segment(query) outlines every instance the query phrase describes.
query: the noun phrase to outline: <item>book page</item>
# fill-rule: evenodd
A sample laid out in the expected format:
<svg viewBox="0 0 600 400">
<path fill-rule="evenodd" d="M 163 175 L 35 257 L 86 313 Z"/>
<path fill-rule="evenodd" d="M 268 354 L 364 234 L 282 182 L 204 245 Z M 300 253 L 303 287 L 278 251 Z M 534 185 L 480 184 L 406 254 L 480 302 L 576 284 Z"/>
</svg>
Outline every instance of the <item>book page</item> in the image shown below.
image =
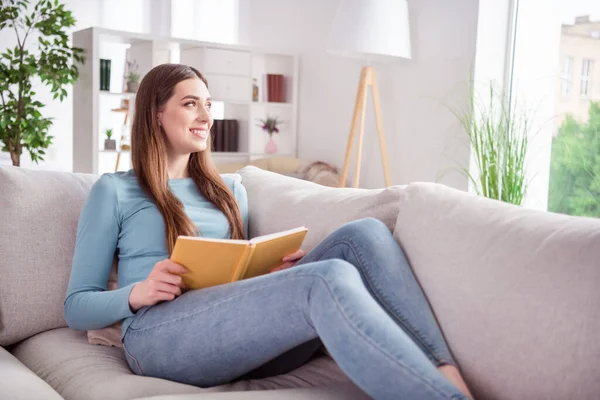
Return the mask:
<svg viewBox="0 0 600 400">
<path fill-rule="evenodd" d="M 260 236 L 251 239 L 249 244 L 257 244 L 263 242 L 269 241 L 281 237 L 291 235 L 308 230 L 303 226 L 284 231 L 274 233 Z"/>
<path fill-rule="evenodd" d="M 184 237 L 186 241 L 200 241 L 204 242 L 223 243 L 228 244 L 228 243 L 248 245 L 250 244 L 250 241 L 246 240 L 238 239 L 225 239 L 211 238 L 199 236 L 181 236 L 183 239 Z"/>
<path fill-rule="evenodd" d="M 282 232 L 274 235 L 267 235 L 268 239 L 263 239 L 251 245 L 254 247 L 253 255 L 244 275 L 244 279 L 250 278 L 268 273 L 271 269 L 276 267 L 283 263 L 282 258 L 287 255 L 295 252 L 300 249 L 307 232 L 307 228 L 297 228 L 283 235 Z"/>
</svg>

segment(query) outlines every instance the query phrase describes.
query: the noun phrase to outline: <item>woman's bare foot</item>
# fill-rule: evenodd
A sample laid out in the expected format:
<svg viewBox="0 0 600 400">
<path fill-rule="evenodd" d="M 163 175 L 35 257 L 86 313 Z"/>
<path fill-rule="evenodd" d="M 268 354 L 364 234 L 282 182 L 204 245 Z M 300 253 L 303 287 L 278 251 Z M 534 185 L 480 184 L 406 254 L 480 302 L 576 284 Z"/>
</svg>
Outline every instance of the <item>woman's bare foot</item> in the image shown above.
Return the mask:
<svg viewBox="0 0 600 400">
<path fill-rule="evenodd" d="M 468 388 L 459 371 L 456 367 L 452 365 L 447 364 L 439 367 L 438 368 L 439 371 L 453 384 L 465 395 L 472 399 L 474 399 Z"/>
</svg>

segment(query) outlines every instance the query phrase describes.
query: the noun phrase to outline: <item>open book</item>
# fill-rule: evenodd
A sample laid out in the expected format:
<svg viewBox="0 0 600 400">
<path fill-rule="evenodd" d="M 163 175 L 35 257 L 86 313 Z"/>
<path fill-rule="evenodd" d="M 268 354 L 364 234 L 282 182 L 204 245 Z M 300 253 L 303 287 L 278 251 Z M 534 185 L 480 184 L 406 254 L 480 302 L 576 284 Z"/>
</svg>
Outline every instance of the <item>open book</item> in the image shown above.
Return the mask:
<svg viewBox="0 0 600 400">
<path fill-rule="evenodd" d="M 216 239 L 191 236 L 179 236 L 177 240 L 170 258 L 174 262 L 184 266 L 189 272 L 182 274 L 183 281 L 187 288 L 192 289 L 204 288 L 250 278 L 268 273 L 272 269 L 283 263 L 282 258 L 300 249 L 307 232 L 307 228 L 301 227 L 258 237 L 249 240 Z"/>
</svg>

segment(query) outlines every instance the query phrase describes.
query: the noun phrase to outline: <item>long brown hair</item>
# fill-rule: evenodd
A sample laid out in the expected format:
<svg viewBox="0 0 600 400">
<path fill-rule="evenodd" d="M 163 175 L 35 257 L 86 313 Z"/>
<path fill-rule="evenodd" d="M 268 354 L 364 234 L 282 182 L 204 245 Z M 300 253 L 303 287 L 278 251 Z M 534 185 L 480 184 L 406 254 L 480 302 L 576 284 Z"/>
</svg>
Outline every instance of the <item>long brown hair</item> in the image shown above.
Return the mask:
<svg viewBox="0 0 600 400">
<path fill-rule="evenodd" d="M 179 235 L 198 235 L 198 229 L 185 213 L 183 205 L 169 188 L 166 157 L 167 153 L 167 138 L 159 124 L 158 113 L 174 93 L 176 84 L 187 79 L 198 78 L 208 85 L 206 80 L 199 71 L 192 67 L 179 64 L 163 64 L 154 68 L 146 74 L 140 83 L 135 102 L 135 112 L 132 128 L 132 164 L 140 186 L 146 194 L 155 204 L 161 213 L 165 223 L 166 243 L 170 255 Z M 201 193 L 220 210 L 224 213 L 229 223 L 232 239 L 244 239 L 244 228 L 241 213 L 235 198 L 219 174 L 211 157 L 211 135 L 209 135 L 206 151 L 191 153 L 188 165 L 189 174 Z"/>
</svg>

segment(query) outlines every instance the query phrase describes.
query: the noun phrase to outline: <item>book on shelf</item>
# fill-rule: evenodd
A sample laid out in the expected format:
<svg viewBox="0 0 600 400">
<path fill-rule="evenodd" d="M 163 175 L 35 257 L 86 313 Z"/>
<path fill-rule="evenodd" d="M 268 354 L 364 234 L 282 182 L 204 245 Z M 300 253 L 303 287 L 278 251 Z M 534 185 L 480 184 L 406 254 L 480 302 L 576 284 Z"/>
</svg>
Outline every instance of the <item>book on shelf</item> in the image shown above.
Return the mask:
<svg viewBox="0 0 600 400">
<path fill-rule="evenodd" d="M 110 85 L 111 65 L 111 60 L 107 59 L 100 59 L 100 91 L 110 91 Z"/>
<path fill-rule="evenodd" d="M 220 132 L 220 130 L 222 126 L 221 120 L 214 120 L 211 129 L 211 149 L 213 152 L 220 151 L 221 145 L 220 141 L 222 136 Z"/>
<path fill-rule="evenodd" d="M 191 236 L 179 236 L 173 249 L 170 259 L 186 268 L 188 272 L 181 274 L 184 283 L 188 289 L 199 289 L 224 284 L 267 274 L 274 268 L 282 264 L 283 257 L 299 250 L 308 231 L 305 226 L 258 237 L 248 240 L 215 239 Z"/>
<path fill-rule="evenodd" d="M 224 128 L 224 134 L 225 150 L 223 151 L 230 152 L 238 152 L 238 121 L 233 119 L 224 120 L 225 127 Z"/>
<path fill-rule="evenodd" d="M 110 91 L 111 71 L 111 61 L 109 58 L 108 60 L 106 60 L 107 64 L 106 66 L 105 85 L 105 89 L 106 91 Z"/>
<path fill-rule="evenodd" d="M 215 120 L 211 129 L 212 147 L 212 151 L 219 152 L 237 152 L 239 147 L 239 122 L 234 119 L 226 119 L 222 120 Z"/>
<path fill-rule="evenodd" d="M 105 61 L 107 60 L 101 59 L 100 60 L 100 90 L 103 91 L 105 90 Z"/>
<path fill-rule="evenodd" d="M 267 94 L 267 102 L 285 102 L 285 80 L 284 75 L 280 74 L 266 74 Z"/>
</svg>

